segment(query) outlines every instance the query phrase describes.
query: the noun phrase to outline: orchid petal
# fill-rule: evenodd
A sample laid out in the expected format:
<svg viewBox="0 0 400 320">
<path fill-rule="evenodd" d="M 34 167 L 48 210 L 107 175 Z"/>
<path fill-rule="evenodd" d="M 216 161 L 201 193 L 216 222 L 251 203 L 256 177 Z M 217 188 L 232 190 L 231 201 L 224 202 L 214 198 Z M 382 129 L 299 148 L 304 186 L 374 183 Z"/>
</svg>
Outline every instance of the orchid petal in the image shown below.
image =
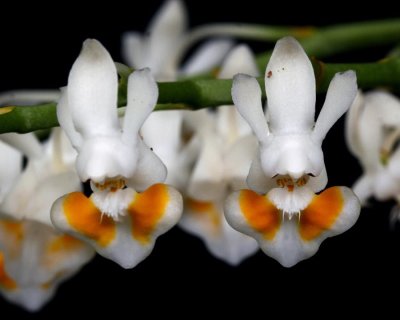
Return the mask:
<svg viewBox="0 0 400 320">
<path fill-rule="evenodd" d="M 147 257 L 151 252 L 154 246 L 156 238 L 171 228 L 179 220 L 182 210 L 182 197 L 174 188 L 157 183 L 142 193 L 138 194 L 131 189 L 120 190 L 116 197 L 122 196 L 121 201 L 125 209 L 120 221 L 116 221 L 105 215 L 96 207 L 92 197 L 87 199 L 82 193 L 72 193 L 57 200 L 53 206 L 51 215 L 53 224 L 62 231 L 81 239 L 90 245 L 101 255 L 116 262 L 125 268 L 132 268 Z"/>
<path fill-rule="evenodd" d="M 373 195 L 374 185 L 373 187 L 375 178 L 374 175 L 370 174 L 366 174 L 357 179 L 352 188 L 355 194 L 358 198 L 363 206 L 364 205 L 365 205 L 367 200 Z"/>
<path fill-rule="evenodd" d="M 222 206 L 219 202 L 214 203 L 210 202 L 203 202 L 191 199 L 187 199 L 185 206 L 185 212 L 178 224 L 186 231 L 201 238 L 204 242 L 209 252 L 216 257 L 233 266 L 237 265 L 245 259 L 255 253 L 258 249 L 257 241 L 231 228 L 227 223 L 223 215 Z"/>
<path fill-rule="evenodd" d="M 353 102 L 357 94 L 357 79 L 354 71 L 348 71 L 336 74 L 330 83 L 325 102 L 319 115 L 313 131 L 313 135 L 316 140 L 322 142 L 329 130 L 334 124 L 349 108 Z"/>
<path fill-rule="evenodd" d="M 209 71 L 215 67 L 221 64 L 224 58 L 232 47 L 233 45 L 233 41 L 226 39 L 219 39 L 215 40 L 210 40 L 201 45 L 199 49 L 186 61 L 181 69 L 181 75 L 193 75 Z"/>
<path fill-rule="evenodd" d="M 128 82 L 128 92 L 127 101 L 128 101 L 123 124 L 123 130 L 122 139 L 128 146 L 137 137 L 140 129 L 144 122 L 153 110 L 157 102 L 158 96 L 158 88 L 156 83 L 151 74 L 149 69 L 143 69 L 132 73 L 129 77 Z"/>
<path fill-rule="evenodd" d="M 312 127 L 314 123 L 315 103 L 316 93 L 314 72 L 310 61 L 300 44 L 293 37 L 285 37 L 277 42 L 266 69 L 265 82 L 266 93 L 268 98 L 268 110 L 270 117 L 270 128 L 273 133 L 291 133 L 308 132 Z"/>
<path fill-rule="evenodd" d="M 187 194 L 196 199 L 203 201 L 208 201 L 221 198 L 225 191 L 224 170 L 224 166 L 223 159 L 219 150 L 219 145 L 211 135 L 204 139 L 203 146 L 188 184 Z"/>
<path fill-rule="evenodd" d="M 0 205 L 3 200 L 8 194 L 17 180 L 21 173 L 22 169 L 22 155 L 19 151 L 0 141 L 0 152 L 1 156 L 0 161 Z"/>
<path fill-rule="evenodd" d="M 265 140 L 269 134 L 269 129 L 264 117 L 264 115 L 261 103 L 261 89 L 256 79 L 243 74 L 238 74 L 233 78 L 232 97 L 234 103 L 238 111 L 241 115 L 248 123 L 257 137 L 259 141 L 265 141 Z"/>
<path fill-rule="evenodd" d="M 249 47 L 245 45 L 238 45 L 229 52 L 222 65 L 218 78 L 223 79 L 229 79 L 240 73 L 246 74 L 250 76 L 257 77 L 259 74 L 254 55 Z"/>
<path fill-rule="evenodd" d="M 145 54 L 145 42 L 143 38 L 139 33 L 135 32 L 125 32 L 122 37 L 122 54 L 124 61 L 126 61 L 129 66 L 136 69 L 140 69 L 146 67 L 145 62 L 146 57 Z"/>
<path fill-rule="evenodd" d="M 168 76 L 176 68 L 177 46 L 179 49 L 183 37 L 187 27 L 187 13 L 182 1 L 178 0 L 168 0 L 157 13 L 152 20 L 149 27 L 148 52 L 148 64 L 145 66 L 151 68 L 153 73 L 162 77 Z"/>
<path fill-rule="evenodd" d="M 143 191 L 148 188 L 152 185 L 158 183 L 164 182 L 167 176 L 167 170 L 165 166 L 158 156 L 139 138 L 138 147 L 139 158 L 138 159 L 136 170 L 133 176 L 127 181 L 127 185 L 133 188 L 138 191 Z"/>
<path fill-rule="evenodd" d="M 68 95 L 67 91 L 68 91 L 67 87 L 61 89 L 61 96 L 58 102 L 57 107 L 57 118 L 61 126 L 65 132 L 73 147 L 77 150 L 82 146 L 83 142 L 81 134 L 76 130 L 73 121 L 70 108 L 68 102 Z"/>
<path fill-rule="evenodd" d="M 42 148 L 39 141 L 33 133 L 20 134 L 16 133 L 6 133 L 0 135 L 0 139 L 21 152 L 25 155 L 30 158 L 37 158 L 42 156 Z"/>
<path fill-rule="evenodd" d="M 68 81 L 68 103 L 73 122 L 77 131 L 86 139 L 91 137 L 108 135 L 114 136 L 120 133 L 119 125 L 116 107 L 117 103 L 118 79 L 115 65 L 110 55 L 104 47 L 97 40 L 89 39 L 84 42 L 82 50 L 79 56 L 71 69 Z"/>
<path fill-rule="evenodd" d="M 358 128 L 361 115 L 363 113 L 365 102 L 364 97 L 361 91 L 359 91 L 351 106 L 346 114 L 345 119 L 345 137 L 347 145 L 352 154 L 356 157 L 361 156 L 362 152 L 362 148 L 360 145 Z"/>
</svg>

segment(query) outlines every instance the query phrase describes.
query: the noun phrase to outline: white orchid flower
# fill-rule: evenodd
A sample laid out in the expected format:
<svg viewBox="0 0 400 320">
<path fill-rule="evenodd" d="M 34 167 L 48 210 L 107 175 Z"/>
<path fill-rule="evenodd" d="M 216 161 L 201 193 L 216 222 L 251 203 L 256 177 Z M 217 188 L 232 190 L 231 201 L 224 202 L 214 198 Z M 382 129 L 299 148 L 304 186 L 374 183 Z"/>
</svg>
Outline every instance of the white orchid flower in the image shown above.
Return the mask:
<svg viewBox="0 0 400 320">
<path fill-rule="evenodd" d="M 15 162 L 9 162 L 7 166 L 0 166 L 2 191 L 6 191 L 0 204 L 0 213 L 2 217 L 0 221 L 0 293 L 7 299 L 31 311 L 36 311 L 51 299 L 60 283 L 73 275 L 94 256 L 94 251 L 88 246 L 78 240 L 55 231 L 50 223 L 50 210 L 53 203 L 57 198 L 66 193 L 81 190 L 81 184 L 73 167 L 75 152 L 69 144 L 60 129 L 54 129 L 49 140 L 42 146 L 33 134 L 20 135 L 13 133 L 1 135 L 0 138 L 21 151 L 9 147 L 3 150 L 2 157 Z M 22 156 L 23 152 L 28 158 L 27 167 L 22 171 Z M 2 181 L 6 176 L 10 181 Z M 5 148 L 2 142 L 1 147 Z"/>
<path fill-rule="evenodd" d="M 79 240 L 67 235 L 56 232 L 53 228 L 38 222 L 26 220 L 22 221 L 14 221 L 2 219 L 0 223 L 0 292 L 6 299 L 23 307 L 30 311 L 37 311 L 53 297 L 59 284 L 76 274 L 84 264 L 91 260 L 94 255 L 93 249 Z"/>
<path fill-rule="evenodd" d="M 346 118 L 346 135 L 347 143 L 354 156 L 360 161 L 364 172 L 354 185 L 354 192 L 359 198 L 362 204 L 365 204 L 368 198 L 372 196 L 379 200 L 383 200 L 396 199 L 400 194 L 400 148 L 395 146 L 400 136 L 400 101 L 396 97 L 389 93 L 377 90 L 366 94 L 359 93 Z"/>
<path fill-rule="evenodd" d="M 233 45 L 232 41 L 225 39 L 211 40 L 203 44 L 185 64 L 180 69 L 179 64 L 187 45 L 192 39 L 190 34 L 187 30 L 187 25 L 188 15 L 185 7 L 182 1 L 178 0 L 167 0 L 150 23 L 147 31 L 145 35 L 135 32 L 128 32 L 124 34 L 122 41 L 122 54 L 126 62 L 135 69 L 139 69 L 147 67 L 151 68 L 153 74 L 158 81 L 168 81 L 175 80 L 178 74 L 194 74 L 207 71 L 218 65 Z"/>
<path fill-rule="evenodd" d="M 357 93 L 356 77 L 353 71 L 335 75 L 329 87 L 325 103 L 316 122 L 314 122 L 315 104 L 315 79 L 311 63 L 304 51 L 297 41 L 289 36 L 278 41 L 266 69 L 265 84 L 268 100 L 267 123 L 263 113 L 261 101 L 261 90 L 256 79 L 242 74 L 235 76 L 232 89 L 232 96 L 237 109 L 250 125 L 259 142 L 259 153 L 253 162 L 247 181 L 250 188 L 266 195 L 260 195 L 251 190 L 243 190 L 232 194 L 225 203 L 225 213 L 228 223 L 235 229 L 255 238 L 264 252 L 278 261 L 285 267 L 290 267 L 316 253 L 321 243 L 325 238 L 339 234 L 350 228 L 357 220 L 360 209 L 359 202 L 351 190 L 345 187 L 331 187 L 320 194 L 314 195 L 325 187 L 327 180 L 321 145 L 329 129 L 350 106 Z M 294 214 L 299 219 L 291 219 Z"/>
<path fill-rule="evenodd" d="M 93 246 L 99 254 L 113 260 L 126 268 L 131 268 L 144 259 L 151 253 L 157 237 L 171 228 L 179 220 L 182 210 L 182 200 L 180 195 L 175 189 L 160 183 L 166 178 L 166 170 L 160 159 L 145 145 L 139 135 L 140 127 L 153 109 L 158 97 L 158 88 L 148 69 L 137 71 L 130 75 L 128 85 L 128 103 L 122 125 L 118 121 L 117 104 L 118 79 L 115 64 L 107 51 L 97 40 L 85 40 L 81 53 L 73 65 L 69 76 L 68 85 L 57 107 L 58 120 L 78 153 L 76 164 L 77 171 L 82 181 L 90 181 L 93 192 L 89 199 L 83 193 L 71 193 L 61 198 L 53 205 L 51 218 L 54 225 L 62 231 L 77 237 Z"/>
<path fill-rule="evenodd" d="M 205 243 L 209 251 L 215 256 L 233 265 L 237 265 L 243 260 L 257 251 L 258 246 L 255 240 L 231 228 L 225 220 L 223 212 L 223 204 L 226 197 L 231 191 L 246 187 L 246 179 L 256 148 L 256 139 L 251 133 L 251 129 L 233 106 L 220 106 L 214 113 L 207 110 L 201 111 L 202 118 L 197 131 L 200 139 L 201 149 L 187 185 L 187 196 L 184 214 L 179 225 L 185 230 L 200 237 Z M 234 48 L 224 61 L 219 76 L 222 79 L 230 78 L 239 72 L 245 72 L 257 77 L 258 73 L 253 54 L 247 46 L 242 45 Z"/>
</svg>

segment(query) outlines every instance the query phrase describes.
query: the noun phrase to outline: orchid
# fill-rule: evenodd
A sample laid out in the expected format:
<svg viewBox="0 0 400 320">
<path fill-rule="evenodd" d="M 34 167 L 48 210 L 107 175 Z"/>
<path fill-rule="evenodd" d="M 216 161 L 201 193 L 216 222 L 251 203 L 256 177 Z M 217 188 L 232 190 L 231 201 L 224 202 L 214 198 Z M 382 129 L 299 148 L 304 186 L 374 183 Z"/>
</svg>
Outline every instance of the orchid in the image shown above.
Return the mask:
<svg viewBox="0 0 400 320">
<path fill-rule="evenodd" d="M 316 122 L 314 122 L 315 104 L 315 79 L 313 69 L 309 59 L 297 41 L 289 36 L 278 41 L 266 69 L 265 82 L 268 104 L 265 121 L 261 103 L 261 91 L 256 79 L 242 74 L 235 76 L 232 89 L 232 95 L 235 105 L 240 113 L 250 125 L 259 142 L 259 154 L 255 157 L 246 182 L 252 190 L 244 190 L 231 194 L 225 204 L 225 213 L 228 223 L 237 230 L 255 238 L 264 252 L 278 261 L 285 267 L 290 267 L 316 253 L 322 241 L 328 237 L 336 235 L 350 228 L 357 220 L 360 209 L 359 201 L 350 189 L 345 187 L 332 187 L 317 195 L 327 184 L 327 178 L 321 146 L 323 140 L 331 127 L 350 106 L 357 93 L 356 77 L 353 71 L 337 74 L 330 83 L 325 103 Z"/>
<path fill-rule="evenodd" d="M 198 122 L 197 135 L 199 136 L 201 148 L 187 184 L 186 193 L 185 209 L 180 225 L 183 229 L 203 239 L 209 251 L 215 256 L 233 265 L 237 265 L 245 258 L 255 253 L 258 248 L 257 243 L 251 238 L 231 228 L 226 221 L 223 214 L 223 204 L 227 195 L 233 190 L 238 190 L 246 186 L 246 178 L 256 147 L 255 137 L 251 133 L 251 129 L 235 109 L 230 106 L 220 106 L 215 113 L 207 111 L 201 112 L 202 121 Z M 224 61 L 218 78 L 229 78 L 239 72 L 245 72 L 254 76 L 258 74 L 253 55 L 247 46 L 242 45 L 234 48 Z"/>
<path fill-rule="evenodd" d="M 397 198 L 400 194 L 400 149 L 395 145 L 399 138 L 400 118 L 400 101 L 394 96 L 387 92 L 377 90 L 364 94 L 360 92 L 349 111 L 346 118 L 346 133 L 347 143 L 351 152 L 357 157 L 361 164 L 364 172 L 354 185 L 354 192 L 359 198 L 362 204 L 365 204 L 368 198 L 372 196 L 379 200 L 387 200 L 391 198 Z"/>
<path fill-rule="evenodd" d="M 0 136 L 0 138 L 19 150 L 2 143 L 2 159 L 14 160 L 6 166 L 1 166 L 2 201 L 0 203 L 0 212 L 2 216 L 0 220 L 0 293 L 7 299 L 31 311 L 36 311 L 52 298 L 59 284 L 72 276 L 93 257 L 94 251 L 79 240 L 56 231 L 52 226 L 50 220 L 50 209 L 55 199 L 68 192 L 81 190 L 80 182 L 73 167 L 75 153 L 59 128 L 54 130 L 46 143 L 42 146 L 33 134 L 19 135 L 12 133 Z M 22 171 L 22 151 L 28 158 L 27 167 Z"/>
<path fill-rule="evenodd" d="M 82 51 L 70 71 L 68 83 L 57 106 L 58 119 L 78 154 L 75 167 L 82 182 L 89 181 L 93 192 L 89 199 L 83 193 L 70 193 L 57 200 L 52 208 L 51 219 L 56 228 L 83 240 L 93 246 L 98 253 L 116 262 L 125 268 L 132 268 L 149 255 L 153 248 L 157 237 L 171 228 L 179 220 L 182 210 L 182 200 L 180 195 L 175 189 L 161 183 L 166 178 L 166 169 L 162 162 L 145 144 L 139 135 L 140 128 L 155 106 L 158 95 L 158 88 L 148 69 L 136 71 L 130 75 L 128 85 L 128 101 L 124 118 L 120 124 L 117 111 L 117 90 L 118 84 L 117 71 L 111 56 L 97 40 L 85 40 Z"/>
<path fill-rule="evenodd" d="M 137 32 L 128 32 L 124 34 L 122 41 L 122 53 L 125 61 L 131 66 L 136 69 L 149 67 L 157 80 L 162 81 L 168 81 L 175 80 L 179 74 L 186 75 L 196 74 L 210 70 L 219 64 L 232 46 L 232 41 L 225 39 L 210 40 L 202 45 L 188 60 L 182 67 L 179 67 L 183 52 L 187 49 L 187 45 L 192 41 L 191 33 L 187 31 L 188 16 L 182 0 L 167 0 L 159 10 L 149 25 L 146 34 L 142 35 Z"/>
</svg>

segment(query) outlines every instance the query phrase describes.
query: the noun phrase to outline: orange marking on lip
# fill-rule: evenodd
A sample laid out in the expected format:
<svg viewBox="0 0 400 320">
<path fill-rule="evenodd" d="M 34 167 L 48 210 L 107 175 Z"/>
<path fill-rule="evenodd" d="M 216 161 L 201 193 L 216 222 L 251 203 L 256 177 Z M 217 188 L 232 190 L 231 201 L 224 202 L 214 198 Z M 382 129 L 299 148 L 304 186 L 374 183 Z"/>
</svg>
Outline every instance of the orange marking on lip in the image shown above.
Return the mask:
<svg viewBox="0 0 400 320">
<path fill-rule="evenodd" d="M 202 214 L 207 214 L 207 215 L 210 219 L 214 227 L 219 227 L 221 224 L 221 214 L 212 202 L 199 201 L 194 199 L 190 198 L 186 200 L 186 205 L 188 209 L 195 213 Z"/>
<path fill-rule="evenodd" d="M 143 244 L 147 244 L 150 240 L 150 236 L 159 220 L 160 220 L 166 211 L 169 200 L 168 186 L 164 184 L 155 184 L 142 193 L 137 194 L 129 206 L 127 211 L 130 213 L 132 221 L 132 234 L 134 238 Z"/>
<path fill-rule="evenodd" d="M 73 251 L 77 249 L 80 249 L 83 245 L 81 241 L 71 236 L 67 235 L 63 235 L 59 236 L 55 239 L 49 244 L 48 250 L 53 253 L 63 251 Z"/>
<path fill-rule="evenodd" d="M 242 190 L 239 195 L 239 200 L 240 208 L 244 216 L 251 227 L 257 231 L 263 234 L 266 239 L 271 240 L 275 237 L 275 235 L 279 228 L 281 221 L 279 211 L 269 200 L 266 196 L 261 196 L 253 191 L 249 190 Z"/>
<path fill-rule="evenodd" d="M 10 233 L 14 238 L 15 236 L 15 241 L 19 241 L 18 242 L 22 240 L 24 236 L 23 224 L 20 222 L 11 221 L 3 220 L 4 221 L 0 221 L 0 223 L 5 230 L 5 231 Z"/>
<path fill-rule="evenodd" d="M 0 251 L 0 286 L 8 290 L 13 290 L 17 289 L 17 285 L 15 281 L 11 278 L 9 276 L 6 272 L 4 266 L 4 258 L 2 253 Z"/>
<path fill-rule="evenodd" d="M 315 196 L 307 208 L 303 210 L 300 217 L 299 232 L 302 239 L 309 241 L 314 239 L 320 235 L 324 231 L 330 229 L 343 209 L 344 201 L 340 187 L 331 187 L 320 194 Z"/>
<path fill-rule="evenodd" d="M 78 192 L 74 192 L 66 196 L 63 203 L 63 209 L 68 222 L 74 230 L 96 241 L 100 246 L 105 247 L 110 244 L 116 235 L 116 229 L 115 222 L 109 217 L 105 215 L 102 216 L 101 212 L 96 207 L 91 200 L 82 193 Z"/>
</svg>

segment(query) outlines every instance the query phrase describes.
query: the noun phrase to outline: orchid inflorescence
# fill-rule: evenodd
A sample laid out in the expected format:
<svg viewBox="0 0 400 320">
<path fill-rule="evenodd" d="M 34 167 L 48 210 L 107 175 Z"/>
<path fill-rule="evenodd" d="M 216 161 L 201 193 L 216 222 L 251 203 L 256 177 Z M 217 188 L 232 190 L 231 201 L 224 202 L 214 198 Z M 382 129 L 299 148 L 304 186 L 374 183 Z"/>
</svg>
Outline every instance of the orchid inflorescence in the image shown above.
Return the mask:
<svg viewBox="0 0 400 320">
<path fill-rule="evenodd" d="M 145 35 L 130 31 L 123 35 L 122 53 L 127 63 L 135 70 L 114 62 L 106 48 L 96 39 L 86 40 L 70 71 L 67 86 L 55 91 L 22 92 L 0 96 L 0 101 L 14 104 L 57 101 L 56 113 L 60 128 L 52 129 L 46 141 L 42 143 L 33 132 L 22 134 L 11 132 L 0 135 L 1 162 L 0 174 L 0 292 L 6 299 L 31 311 L 39 310 L 54 294 L 59 284 L 71 277 L 97 253 L 125 268 L 133 268 L 150 254 L 158 237 L 177 224 L 184 230 L 202 239 L 212 255 L 234 266 L 261 250 L 285 267 L 291 267 L 315 254 L 323 240 L 346 231 L 356 223 L 362 206 L 372 196 L 380 200 L 395 199 L 400 201 L 400 101 L 390 93 L 379 89 L 365 93 L 358 89 L 356 72 L 351 70 L 336 73 L 330 82 L 323 107 L 316 118 L 316 81 L 313 65 L 302 46 L 294 37 L 286 36 L 277 41 L 261 80 L 256 57 L 247 45 L 233 43 L 234 32 L 226 26 L 187 31 L 187 15 L 181 0 L 168 0 L 151 23 Z M 233 104 L 198 110 L 174 110 L 154 112 L 160 94 L 157 82 L 171 82 L 192 77 L 232 79 L 231 98 Z M 344 186 L 328 186 L 328 173 L 321 144 L 331 128 L 346 111 L 346 140 L 351 151 L 360 161 L 364 171 L 352 190 Z M 185 50 L 201 37 L 209 39 L 185 63 L 181 63 Z M 16 107 L 7 105 L 0 110 L 0 118 L 9 115 Z M 213 39 L 212 33 L 225 33 L 231 37 Z M 398 219 L 400 210 L 396 205 L 392 215 L 393 221 Z M 124 108 L 117 109 L 124 89 Z M 82 182 L 91 187 L 89 194 L 83 192 Z M 266 102 L 261 84 L 265 86 Z"/>
</svg>

